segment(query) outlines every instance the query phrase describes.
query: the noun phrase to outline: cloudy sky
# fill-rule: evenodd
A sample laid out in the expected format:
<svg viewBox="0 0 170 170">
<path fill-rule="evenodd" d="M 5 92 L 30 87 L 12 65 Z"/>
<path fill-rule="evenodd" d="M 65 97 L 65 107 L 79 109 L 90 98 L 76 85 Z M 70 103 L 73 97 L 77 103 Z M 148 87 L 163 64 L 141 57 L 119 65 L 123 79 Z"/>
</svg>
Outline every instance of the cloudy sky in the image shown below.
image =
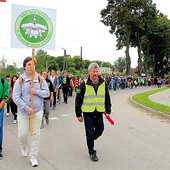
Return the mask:
<svg viewBox="0 0 170 170">
<path fill-rule="evenodd" d="M 65 48 L 68 54 L 72 55 L 70 56 L 80 55 L 80 48 L 82 45 L 83 53 L 83 58 L 91 60 L 99 60 L 109 62 L 112 64 L 119 57 L 124 57 L 124 50 L 117 51 L 115 46 L 116 40 L 114 36 L 108 32 L 109 29 L 100 22 L 100 12 L 107 4 L 107 0 L 47 0 L 6 0 L 6 3 L 0 3 L 0 21 L 1 25 L 0 30 L 0 61 L 3 55 L 7 59 L 7 63 L 12 64 L 14 60 L 17 64 L 17 66 L 21 66 L 23 60 L 26 56 L 31 55 L 31 49 L 21 48 L 11 48 L 11 5 L 14 4 L 27 6 L 31 6 L 48 8 L 57 9 L 56 24 L 56 47 L 54 51 L 46 50 L 49 55 L 60 56 L 64 54 L 62 48 Z M 157 9 L 169 16 L 170 11 L 168 7 L 168 0 L 153 0 L 153 2 L 157 4 Z M 132 63 L 132 67 L 137 66 L 137 56 L 136 49 L 131 49 L 130 52 Z"/>
</svg>

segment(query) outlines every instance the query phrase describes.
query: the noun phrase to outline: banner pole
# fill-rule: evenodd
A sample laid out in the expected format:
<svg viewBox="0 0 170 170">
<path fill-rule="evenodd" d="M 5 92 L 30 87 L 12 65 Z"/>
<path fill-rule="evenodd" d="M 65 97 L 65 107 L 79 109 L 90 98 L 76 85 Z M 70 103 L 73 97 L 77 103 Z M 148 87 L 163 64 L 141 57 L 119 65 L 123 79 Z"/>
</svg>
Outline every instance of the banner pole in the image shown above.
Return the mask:
<svg viewBox="0 0 170 170">
<path fill-rule="evenodd" d="M 32 63 L 33 73 L 31 77 L 31 88 L 35 87 L 34 86 L 34 81 L 35 67 L 35 62 L 34 58 L 35 54 L 35 49 L 32 49 Z M 33 133 L 33 130 L 34 126 L 33 128 L 34 118 L 34 113 L 31 113 L 30 116 L 30 123 L 29 121 L 30 125 L 29 128 L 30 126 L 30 134 L 32 137 Z M 33 110 L 34 108 L 34 96 L 32 93 L 31 98 L 30 106 Z"/>
</svg>

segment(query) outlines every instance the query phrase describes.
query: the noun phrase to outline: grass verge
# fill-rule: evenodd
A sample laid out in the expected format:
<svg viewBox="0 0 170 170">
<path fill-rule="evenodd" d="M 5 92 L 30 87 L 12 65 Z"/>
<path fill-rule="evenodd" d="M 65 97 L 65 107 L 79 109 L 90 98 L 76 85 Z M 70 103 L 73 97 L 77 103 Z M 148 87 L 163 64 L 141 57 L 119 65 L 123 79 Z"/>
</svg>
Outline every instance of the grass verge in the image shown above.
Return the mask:
<svg viewBox="0 0 170 170">
<path fill-rule="evenodd" d="M 149 95 L 151 95 L 167 89 L 167 87 L 163 88 L 159 88 L 151 91 L 149 91 L 142 93 L 137 94 L 132 97 L 132 100 L 138 103 L 148 107 L 162 112 L 170 115 L 170 106 L 165 105 L 163 104 L 157 103 L 148 99 Z"/>
</svg>

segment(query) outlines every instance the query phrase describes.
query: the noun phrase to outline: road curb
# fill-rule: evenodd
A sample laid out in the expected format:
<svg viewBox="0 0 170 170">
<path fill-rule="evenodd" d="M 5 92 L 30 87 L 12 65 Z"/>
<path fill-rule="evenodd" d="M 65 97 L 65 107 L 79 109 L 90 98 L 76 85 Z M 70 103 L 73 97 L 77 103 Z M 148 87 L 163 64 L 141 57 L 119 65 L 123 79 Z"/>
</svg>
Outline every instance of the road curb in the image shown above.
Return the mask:
<svg viewBox="0 0 170 170">
<path fill-rule="evenodd" d="M 135 106 L 142 109 L 147 111 L 157 116 L 160 116 L 162 118 L 170 119 L 170 115 L 167 114 L 163 112 L 155 110 L 155 109 L 145 106 L 139 103 L 138 103 L 131 98 L 133 97 L 132 95 L 129 99 L 130 103 Z"/>
</svg>

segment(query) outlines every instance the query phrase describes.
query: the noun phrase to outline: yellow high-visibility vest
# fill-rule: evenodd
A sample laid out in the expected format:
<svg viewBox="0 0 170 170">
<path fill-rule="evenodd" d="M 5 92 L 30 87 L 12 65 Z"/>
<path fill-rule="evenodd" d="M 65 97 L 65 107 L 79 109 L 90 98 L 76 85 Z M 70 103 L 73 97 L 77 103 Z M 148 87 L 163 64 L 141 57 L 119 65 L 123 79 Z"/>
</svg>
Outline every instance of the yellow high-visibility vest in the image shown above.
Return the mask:
<svg viewBox="0 0 170 170">
<path fill-rule="evenodd" d="M 85 82 L 86 88 L 86 90 L 85 91 L 83 103 L 81 108 L 82 110 L 82 112 L 94 112 L 95 108 L 98 112 L 104 112 L 105 110 L 105 82 L 104 82 L 100 85 L 99 86 L 97 92 L 97 94 L 96 94 L 94 89 L 93 86 L 87 85 Z"/>
</svg>

